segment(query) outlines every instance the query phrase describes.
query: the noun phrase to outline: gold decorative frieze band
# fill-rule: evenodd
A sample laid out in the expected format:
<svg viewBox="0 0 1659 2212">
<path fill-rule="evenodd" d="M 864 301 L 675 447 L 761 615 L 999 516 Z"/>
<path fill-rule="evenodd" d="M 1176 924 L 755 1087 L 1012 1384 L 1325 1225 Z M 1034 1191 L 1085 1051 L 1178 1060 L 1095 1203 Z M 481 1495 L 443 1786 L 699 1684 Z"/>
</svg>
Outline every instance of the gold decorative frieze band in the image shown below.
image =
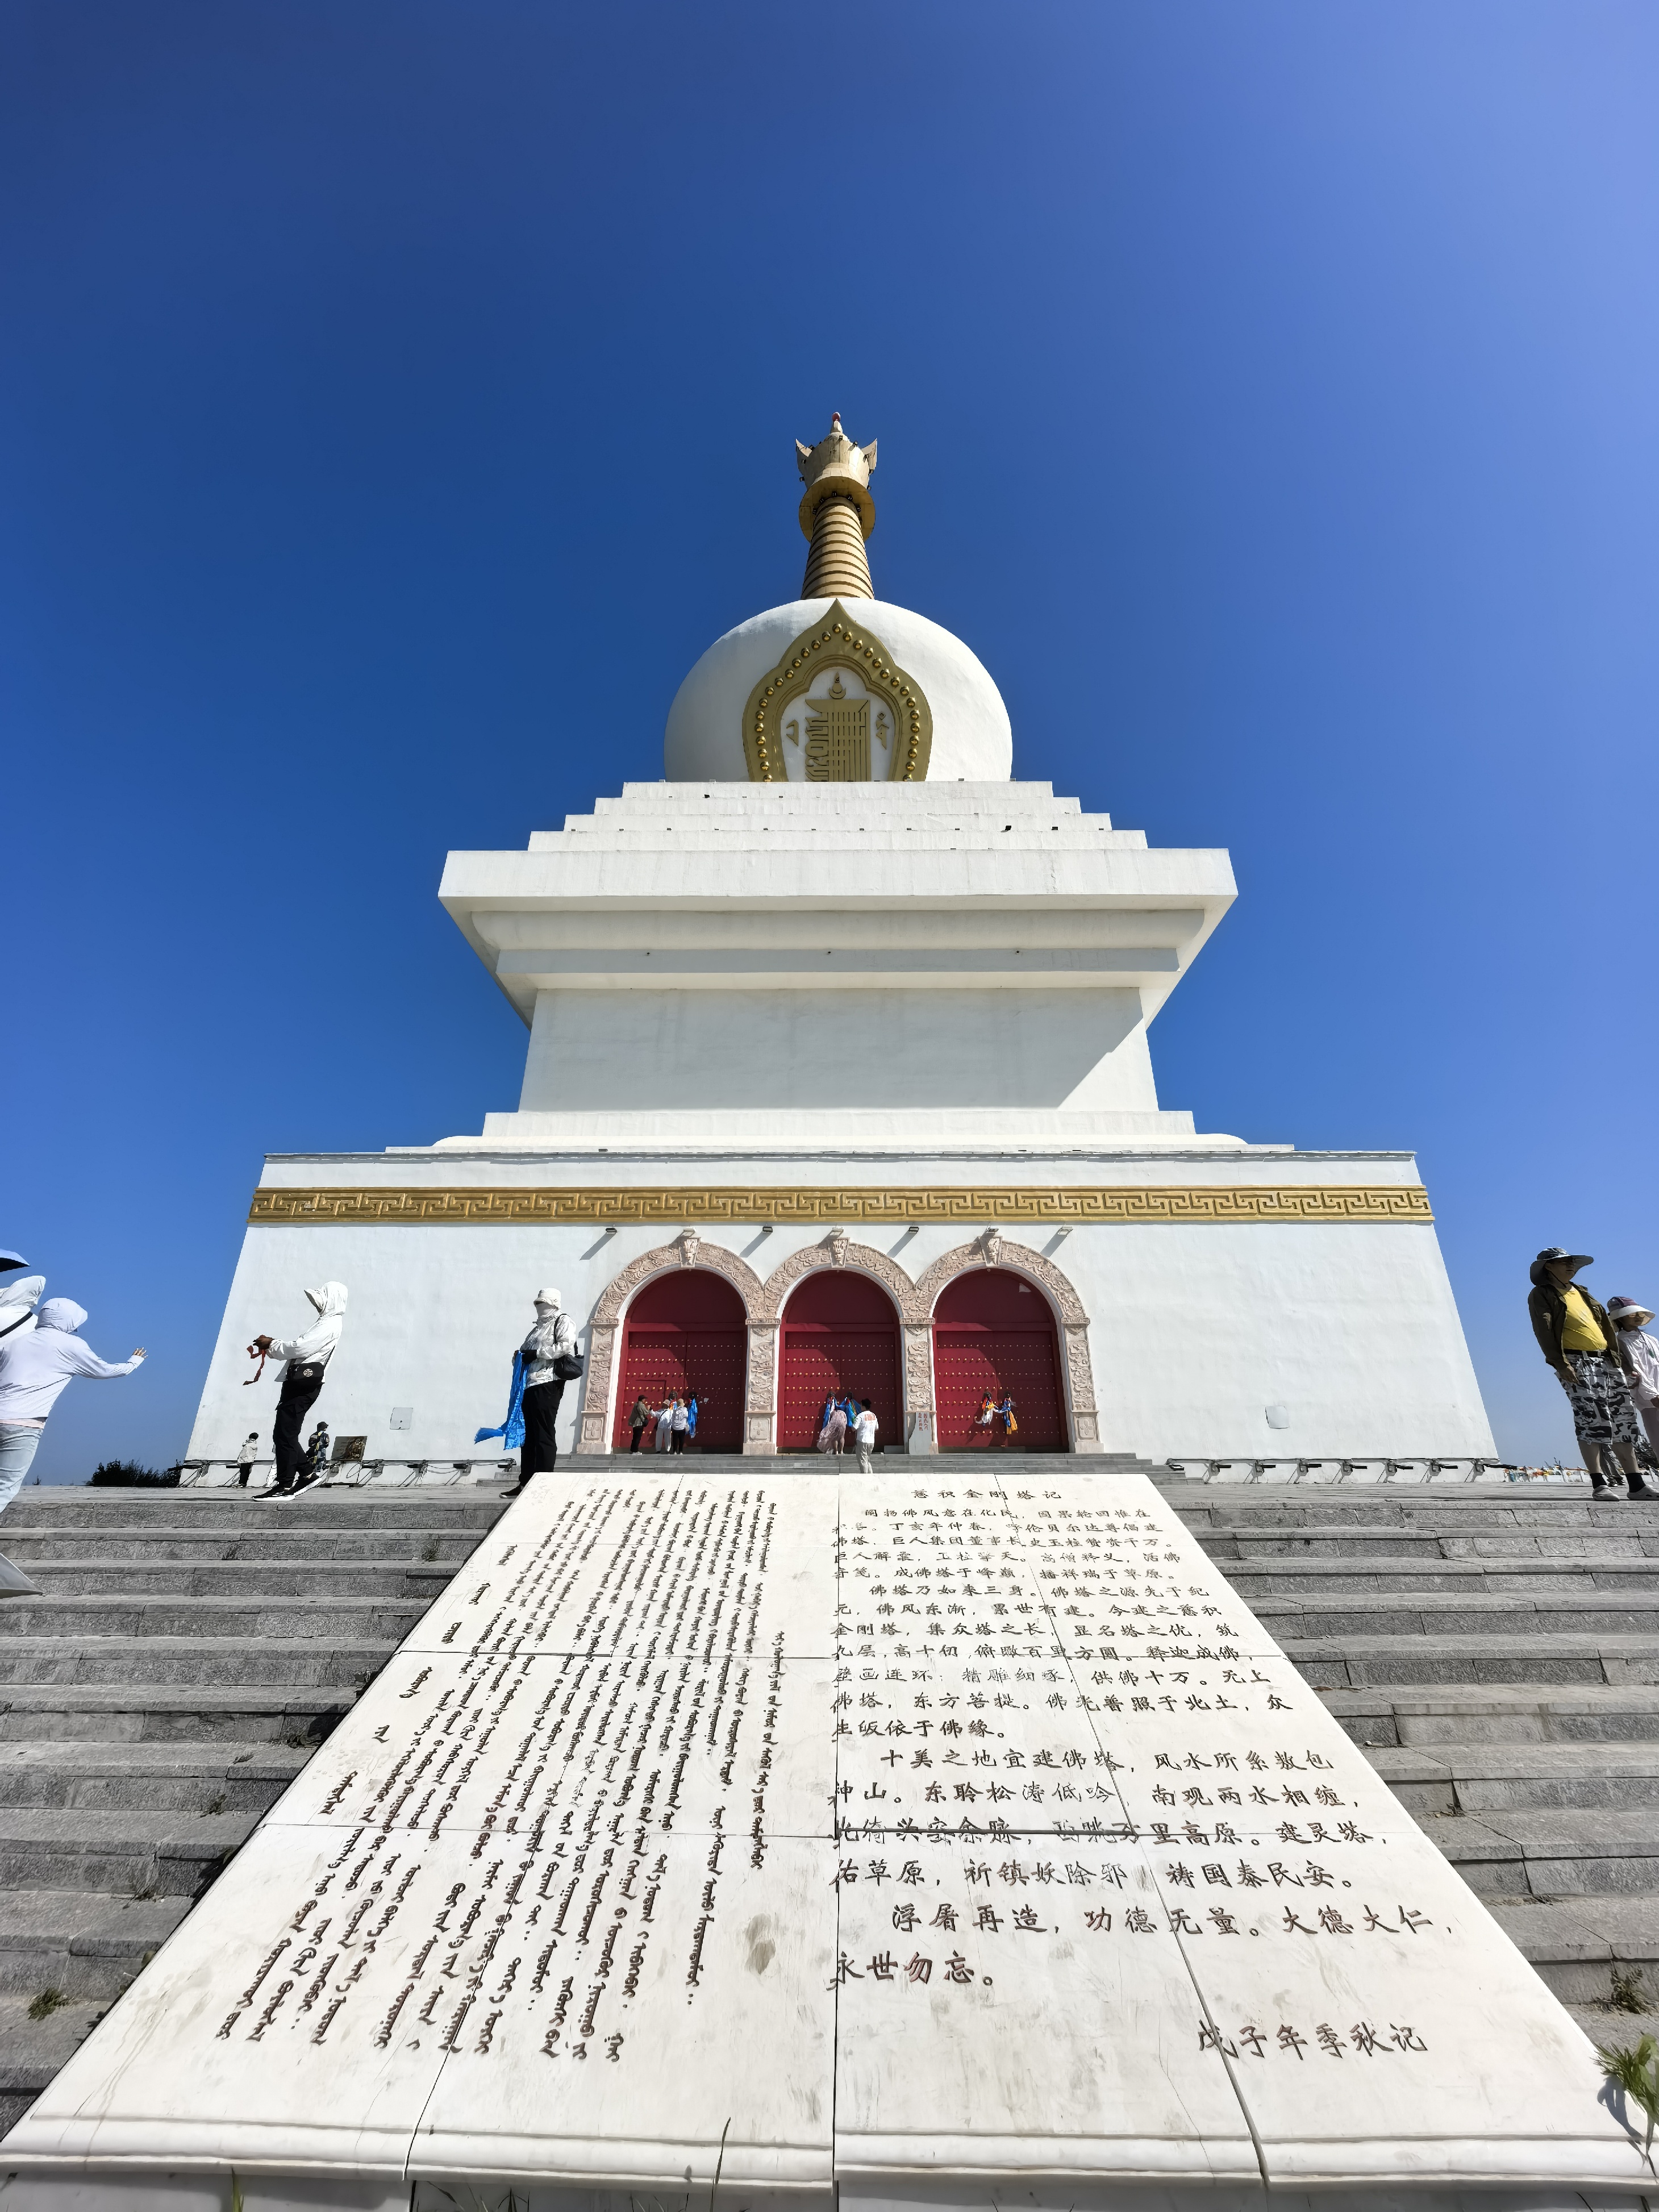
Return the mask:
<svg viewBox="0 0 1659 2212">
<path fill-rule="evenodd" d="M 250 1224 L 788 1224 L 811 1225 L 869 1224 L 977 1225 L 996 1223 L 1090 1224 L 1295 1223 L 1429 1223 L 1434 1218 L 1422 1186 L 1020 1187 L 970 1188 L 793 1188 L 640 1185 L 607 1188 L 262 1188 L 255 1194 Z"/>
</svg>

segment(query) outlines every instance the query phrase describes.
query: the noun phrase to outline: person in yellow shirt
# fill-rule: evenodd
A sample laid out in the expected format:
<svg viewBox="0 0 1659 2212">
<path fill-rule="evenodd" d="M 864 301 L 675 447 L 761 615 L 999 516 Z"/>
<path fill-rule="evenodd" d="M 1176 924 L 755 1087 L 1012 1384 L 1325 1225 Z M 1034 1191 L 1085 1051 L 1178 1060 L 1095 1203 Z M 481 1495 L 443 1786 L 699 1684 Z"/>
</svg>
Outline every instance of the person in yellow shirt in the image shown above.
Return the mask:
<svg viewBox="0 0 1659 2212">
<path fill-rule="evenodd" d="M 1604 1471 L 1603 1451 L 1609 1445 L 1626 1476 L 1630 1499 L 1653 1498 L 1659 1494 L 1644 1485 L 1636 1457 L 1640 1428 L 1630 1384 L 1632 1364 L 1628 1351 L 1602 1305 L 1572 1279 L 1580 1268 L 1593 1262 L 1590 1255 L 1573 1255 L 1557 1246 L 1540 1251 L 1532 1267 L 1528 1311 L 1541 1352 L 1568 1396 L 1577 1440 L 1595 1496 L 1614 1495 Z"/>
</svg>

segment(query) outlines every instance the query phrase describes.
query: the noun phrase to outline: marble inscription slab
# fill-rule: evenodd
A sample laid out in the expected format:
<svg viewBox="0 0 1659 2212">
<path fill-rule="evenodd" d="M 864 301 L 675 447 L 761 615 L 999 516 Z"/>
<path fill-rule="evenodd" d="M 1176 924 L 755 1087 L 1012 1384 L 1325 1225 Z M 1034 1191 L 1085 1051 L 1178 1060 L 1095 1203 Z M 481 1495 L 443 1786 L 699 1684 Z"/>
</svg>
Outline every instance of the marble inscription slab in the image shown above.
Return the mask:
<svg viewBox="0 0 1659 2212">
<path fill-rule="evenodd" d="M 866 2203 L 1185 2205 L 1218 2190 L 1380 2191 L 1446 2208 L 1462 2190 L 1541 2189 L 1551 2205 L 1639 2191 L 1644 2169 L 1583 2038 L 1142 1478 L 1049 1473 L 1035 1459 L 950 1480 L 812 1473 L 770 1482 L 684 1471 L 537 1484 L 500 1523 L 210 1892 L 7 2141 L 8 2197 L 21 2212 L 147 2212 L 157 2176 L 264 2176 L 252 2203 L 500 2203 L 516 2187 L 553 2212 L 624 2212 L 736 2187 L 743 2209 L 830 2204 L 837 2185 Z"/>
</svg>

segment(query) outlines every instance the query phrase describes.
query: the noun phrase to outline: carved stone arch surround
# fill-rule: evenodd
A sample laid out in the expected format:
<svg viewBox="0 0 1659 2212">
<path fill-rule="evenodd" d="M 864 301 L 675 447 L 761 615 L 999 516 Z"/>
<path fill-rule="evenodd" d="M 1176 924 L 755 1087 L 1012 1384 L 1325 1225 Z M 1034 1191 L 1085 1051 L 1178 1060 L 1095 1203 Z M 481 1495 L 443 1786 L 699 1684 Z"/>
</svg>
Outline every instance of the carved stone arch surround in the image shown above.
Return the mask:
<svg viewBox="0 0 1659 2212">
<path fill-rule="evenodd" d="M 1041 1253 L 1006 1240 L 994 1228 L 976 1241 L 946 1252 L 915 1279 L 891 1258 L 837 1231 L 787 1256 L 763 1281 L 738 1255 L 688 1229 L 678 1237 L 631 1261 L 609 1284 L 593 1309 L 580 1445 L 582 1453 L 609 1453 L 617 1331 L 629 1299 L 647 1280 L 678 1267 L 702 1267 L 720 1274 L 735 1286 L 744 1302 L 749 1339 L 744 1450 L 748 1455 L 769 1455 L 775 1448 L 778 1329 L 787 1296 L 806 1275 L 829 1268 L 850 1268 L 879 1281 L 897 1308 L 902 1328 L 907 1427 L 931 1439 L 933 1431 L 932 1316 L 938 1297 L 948 1282 L 975 1267 L 1006 1267 L 1028 1276 L 1048 1297 L 1063 1331 L 1073 1450 L 1089 1453 L 1101 1449 L 1085 1309 L 1067 1278 Z"/>
<path fill-rule="evenodd" d="M 634 1294 L 650 1279 L 679 1267 L 702 1268 L 721 1275 L 733 1285 L 743 1300 L 750 1338 L 748 1402 L 752 1407 L 755 1395 L 756 1317 L 765 1300 L 761 1278 L 738 1255 L 721 1245 L 702 1240 L 695 1229 L 689 1229 L 671 1243 L 641 1255 L 622 1269 L 606 1287 L 593 1310 L 586 1379 L 580 1425 L 580 1450 L 585 1454 L 609 1452 L 617 1334 L 623 1311 Z"/>
<path fill-rule="evenodd" d="M 1088 1340 L 1089 1317 L 1076 1291 L 1064 1273 L 1042 1255 L 1028 1247 L 1006 1240 L 994 1227 L 971 1243 L 955 1248 L 932 1263 L 916 1281 L 916 1294 L 929 1322 L 939 1297 L 948 1283 L 976 1267 L 1006 1268 L 1027 1276 L 1046 1294 L 1060 1325 L 1065 1352 L 1066 1377 L 1074 1452 L 1100 1451 L 1099 1422 Z"/>
<path fill-rule="evenodd" d="M 893 1260 L 871 1247 L 854 1243 L 838 1230 L 786 1258 L 765 1280 L 766 1394 L 763 1404 L 758 1402 L 754 1379 L 763 1328 L 751 1329 L 750 1409 L 745 1449 L 757 1452 L 773 1449 L 775 1430 L 775 1377 L 777 1334 L 785 1302 L 794 1287 L 811 1273 L 842 1267 L 868 1275 L 878 1282 L 892 1298 L 901 1321 L 907 1431 L 920 1419 L 925 1432 L 932 1432 L 931 1332 L 927 1308 L 913 1278 Z"/>
</svg>

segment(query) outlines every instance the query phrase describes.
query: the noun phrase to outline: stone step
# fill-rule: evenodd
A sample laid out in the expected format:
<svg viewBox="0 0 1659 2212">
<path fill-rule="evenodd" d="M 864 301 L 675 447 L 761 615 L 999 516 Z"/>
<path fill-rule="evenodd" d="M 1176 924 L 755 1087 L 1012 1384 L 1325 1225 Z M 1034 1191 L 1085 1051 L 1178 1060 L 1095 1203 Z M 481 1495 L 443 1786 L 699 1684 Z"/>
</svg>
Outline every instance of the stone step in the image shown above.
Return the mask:
<svg viewBox="0 0 1659 2212">
<path fill-rule="evenodd" d="M 1281 1643 L 1285 1637 L 1359 1638 L 1463 1636 L 1514 1637 L 1659 1636 L 1659 1591 L 1609 1591 L 1590 1585 L 1576 1593 L 1542 1592 L 1534 1599 L 1517 1595 L 1487 1596 L 1474 1592 L 1442 1597 L 1401 1593 L 1330 1600 L 1241 1595 L 1261 1625 Z M 11 1601 L 14 1611 L 41 1601 Z"/>
<path fill-rule="evenodd" d="M 1365 1747 L 1407 1745 L 1659 1741 L 1659 1687 L 1637 1683 L 1552 1686 L 1532 1681 L 1506 1683 L 1469 1682 L 1437 1692 L 1381 1688 L 1326 1690 L 1323 1701 L 1355 1741 Z"/>
<path fill-rule="evenodd" d="M 74 2052 L 109 2008 L 106 1999 L 70 1999 L 40 2019 L 29 2018 L 30 2007 L 47 1992 L 44 1990 L 33 1994 L 0 1995 L 0 2134 L 7 2133 Z"/>
<path fill-rule="evenodd" d="M 11 1599 L 0 1605 L 0 1647 L 11 1639 L 67 1638 L 144 1640 L 153 1638 L 185 1638 L 202 1640 L 219 1636 L 295 1640 L 347 1638 L 399 1643 L 427 1610 L 427 1601 L 401 1601 L 387 1598 L 155 1597 L 111 1595 L 58 1597 L 50 1595 Z"/>
<path fill-rule="evenodd" d="M 434 1491 L 362 1492 L 309 1489 L 291 1498 L 265 1504 L 258 1494 L 240 1491 L 96 1491 L 86 1486 L 36 1486 L 20 1492 L 5 1511 L 7 1535 L 23 1529 L 135 1526 L 214 1531 L 239 1530 L 381 1531 L 404 1528 L 484 1533 L 504 1510 L 493 1482 L 474 1496 Z"/>
<path fill-rule="evenodd" d="M 1374 1595 L 1411 1595 L 1437 1601 L 1470 1595 L 1535 1606 L 1556 1596 L 1578 1605 L 1603 1592 L 1620 1602 L 1627 1596 L 1651 1594 L 1656 1614 L 1659 1614 L 1659 1558 L 1565 1560 L 1517 1558 L 1500 1560 L 1254 1557 L 1225 1562 L 1229 1581 L 1249 1603 L 1332 1604 L 1348 1595 L 1366 1601 Z"/>
<path fill-rule="evenodd" d="M 109 1811 L 137 1810 L 215 1817 L 228 1811 L 264 1814 L 305 1766 L 313 1748 L 228 1742 L 131 1744 L 70 1741 L 0 1743 L 0 1808 L 71 1807 Z"/>
<path fill-rule="evenodd" d="M 1540 1625 L 1522 1635 L 1499 1629 L 1474 1632 L 1358 1634 L 1321 1636 L 1288 1632 L 1283 1614 L 1263 1623 L 1305 1678 L 1321 1690 L 1388 1685 L 1429 1686 L 1444 1682 L 1572 1684 L 1659 1683 L 1659 1634 L 1570 1634 Z"/>
<path fill-rule="evenodd" d="M 1400 1560 L 1534 1559 L 1561 1563 L 1659 1559 L 1659 1534 L 1584 1531 L 1555 1535 L 1519 1531 L 1479 1534 L 1391 1528 L 1349 1530 L 1338 1526 L 1273 1531 L 1202 1530 L 1194 1532 L 1204 1552 L 1219 1565 L 1237 1559 L 1251 1561 L 1301 1558 Z"/>
<path fill-rule="evenodd" d="M 259 1816 L 252 1812 L 227 1810 L 216 1815 L 41 1807 L 0 1807 L 0 1890 L 46 1888 L 77 1889 L 113 1894 L 197 1897 L 252 1831 Z"/>
<path fill-rule="evenodd" d="M 49 1600 L 81 1596 L 148 1598 L 171 1596 L 224 1598 L 300 1597 L 324 1603 L 354 1598 L 419 1600 L 428 1603 L 447 1583 L 460 1562 L 431 1565 L 413 1560 L 313 1559 L 298 1562 L 143 1559 L 117 1559 L 89 1556 L 28 1562 L 28 1570 Z M 16 1552 L 8 1555 L 22 1565 Z"/>
<path fill-rule="evenodd" d="M 1649 1809 L 1518 1808 L 1471 1816 L 1422 1817 L 1419 1824 L 1474 1890 L 1483 1896 L 1549 1899 L 1611 1893 L 1651 1894 L 1659 1893 L 1659 1824 Z"/>
<path fill-rule="evenodd" d="M 111 1897 L 81 1890 L 24 1889 L 9 1894 L 0 1920 L 0 1995 L 34 1997 L 53 1990 L 72 1999 L 112 2001 L 188 1912 L 191 1900 L 179 1895 L 141 1901 L 130 1897 Z"/>
<path fill-rule="evenodd" d="M 1656 1526 L 1651 1508 L 1641 1501 L 1593 1502 L 1587 1490 L 1522 1496 L 1519 1485 L 1425 1492 L 1396 1491 L 1381 1486 L 1358 1490 L 1308 1485 L 1290 1489 L 1261 1486 L 1167 1485 L 1163 1492 L 1184 1523 L 1196 1534 L 1218 1531 L 1269 1532 L 1341 1525 L 1345 1529 L 1388 1528 L 1465 1535 L 1525 1532 L 1544 1534 L 1652 1534 Z"/>
<path fill-rule="evenodd" d="M 1085 1460 L 1067 1455 L 994 1449 L 915 1455 L 900 1451 L 876 1451 L 875 1464 L 878 1473 L 902 1478 L 908 1474 L 929 1481 L 952 1478 L 969 1479 L 998 1471 L 1000 1479 L 1036 1478 L 1043 1473 L 1072 1477 L 1082 1474 L 1108 1478 L 1115 1472 L 1156 1473 L 1153 1463 L 1127 1453 L 1091 1455 Z M 750 1455 L 735 1453 L 692 1452 L 683 1455 L 621 1452 L 609 1455 L 577 1455 L 560 1461 L 561 1472 L 618 1480 L 641 1470 L 651 1474 L 677 1462 L 681 1470 L 762 1477 L 856 1473 L 856 1449 L 849 1447 L 839 1462 L 814 1450 Z"/>
<path fill-rule="evenodd" d="M 6 1554 L 31 1571 L 56 1563 L 129 1560 L 146 1564 L 167 1560 L 208 1563 L 218 1560 L 294 1562 L 360 1560 L 459 1565 L 476 1547 L 479 1531 L 416 1528 L 388 1531 L 370 1528 L 345 1530 L 273 1528 L 268 1522 L 246 1531 L 114 1526 L 14 1528 L 9 1512 L 0 1532 Z"/>
<path fill-rule="evenodd" d="M 181 1741 L 203 1744 L 283 1743 L 294 1748 L 320 1744 L 355 1701 L 356 1690 L 336 1687 L 173 1686 L 125 1680 L 109 1684 L 48 1683 L 0 1686 L 0 1742 L 164 1743 Z"/>
<path fill-rule="evenodd" d="M 1415 1814 L 1484 1814 L 1534 1807 L 1629 1809 L 1659 1804 L 1659 1744 L 1625 1745 L 1595 1741 L 1577 1744 L 1524 1745 L 1459 1744 L 1372 1748 L 1370 1761 L 1406 1808 Z M 0 1765 L 0 1789 L 3 1789 L 4 1767 Z"/>
<path fill-rule="evenodd" d="M 9 1685 L 50 1684 L 258 1685 L 273 1687 L 365 1687 L 395 1649 L 399 1638 L 349 1634 L 287 1638 L 228 1633 L 209 1636 L 152 1634 L 136 1640 L 116 1634 L 0 1636 L 0 1699 L 8 1695 Z"/>
<path fill-rule="evenodd" d="M 1659 1899 L 1601 1893 L 1558 1901 L 1489 1899 L 1488 1910 L 1551 1987 L 1567 2002 L 1605 2008 L 1602 2024 L 1591 2031 L 1599 2041 L 1634 2039 L 1639 2027 L 1627 2034 L 1620 2017 L 1629 2022 L 1628 2008 L 1612 2005 L 1613 1966 L 1639 1969 L 1650 2000 L 1659 2005 Z"/>
</svg>

